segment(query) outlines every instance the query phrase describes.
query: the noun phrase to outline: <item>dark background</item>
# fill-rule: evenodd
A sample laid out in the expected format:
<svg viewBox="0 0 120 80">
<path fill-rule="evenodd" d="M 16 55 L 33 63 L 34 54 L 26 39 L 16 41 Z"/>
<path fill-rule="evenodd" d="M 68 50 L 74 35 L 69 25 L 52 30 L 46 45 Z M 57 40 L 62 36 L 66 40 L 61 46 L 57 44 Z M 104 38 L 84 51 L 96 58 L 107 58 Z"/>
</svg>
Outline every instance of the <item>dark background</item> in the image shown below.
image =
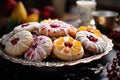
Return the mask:
<svg viewBox="0 0 120 80">
<path fill-rule="evenodd" d="M 0 37 L 4 34 L 5 34 L 11 31 L 12 29 L 13 31 L 14 26 L 16 26 L 20 24 L 21 24 L 21 23 L 17 21 L 13 21 L 9 18 L 13 9 L 10 9 L 12 10 L 5 13 L 4 10 L 4 8 L 3 8 L 5 4 L 8 0 L 0 0 Z M 120 0 L 96 0 L 97 3 L 96 10 L 110 10 L 115 11 L 119 13 L 120 13 Z M 24 4 L 26 9 L 35 8 L 40 9 L 38 10 L 42 10 L 46 5 L 54 6 L 52 4 L 52 0 L 15 0 L 18 1 L 23 1 L 23 5 Z M 66 7 L 65 9 L 66 13 L 70 13 L 71 11 L 71 6 L 76 6 L 76 0 L 66 0 Z M 120 20 L 120 17 L 119 18 Z"/>
<path fill-rule="evenodd" d="M 120 13 L 120 0 L 96 0 L 97 4 L 97 9 L 107 10 L 111 10 L 116 11 Z M 31 8 L 32 7 L 37 7 L 35 8 L 42 9 L 44 6 L 48 5 L 52 5 L 52 0 L 15 0 L 18 1 L 23 1 L 24 4 L 27 9 Z M 66 0 L 66 12 L 69 12 L 70 10 L 70 6 L 75 5 L 76 5 L 76 0 Z M 0 9 L 2 12 L 2 6 L 3 6 L 5 1 L 8 1 L 6 0 L 0 0 L 0 6 L 1 4 Z M 3 15 L 1 11 L 0 16 Z M 8 13 L 7 15 L 9 15 Z"/>
</svg>

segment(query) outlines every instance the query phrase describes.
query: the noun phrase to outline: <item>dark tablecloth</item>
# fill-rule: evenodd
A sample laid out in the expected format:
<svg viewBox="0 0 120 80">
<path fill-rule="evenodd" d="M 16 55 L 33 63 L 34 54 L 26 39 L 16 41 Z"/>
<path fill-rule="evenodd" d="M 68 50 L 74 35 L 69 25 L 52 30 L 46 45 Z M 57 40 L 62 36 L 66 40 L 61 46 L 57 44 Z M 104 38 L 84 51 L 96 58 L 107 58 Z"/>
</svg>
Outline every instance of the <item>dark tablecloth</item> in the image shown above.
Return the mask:
<svg viewBox="0 0 120 80">
<path fill-rule="evenodd" d="M 118 50 L 113 49 L 110 53 L 98 60 L 96 60 L 86 64 L 80 64 L 73 66 L 57 68 L 50 69 L 44 68 L 40 68 L 32 66 L 27 66 L 11 62 L 7 60 L 2 58 L 1 56 L 0 58 L 0 74 L 1 74 L 0 78 L 6 80 L 35 80 L 53 80 L 51 79 L 56 80 L 108 80 L 106 71 L 106 67 L 112 60 L 116 55 L 116 51 Z M 101 68 L 103 69 L 100 69 Z"/>
</svg>

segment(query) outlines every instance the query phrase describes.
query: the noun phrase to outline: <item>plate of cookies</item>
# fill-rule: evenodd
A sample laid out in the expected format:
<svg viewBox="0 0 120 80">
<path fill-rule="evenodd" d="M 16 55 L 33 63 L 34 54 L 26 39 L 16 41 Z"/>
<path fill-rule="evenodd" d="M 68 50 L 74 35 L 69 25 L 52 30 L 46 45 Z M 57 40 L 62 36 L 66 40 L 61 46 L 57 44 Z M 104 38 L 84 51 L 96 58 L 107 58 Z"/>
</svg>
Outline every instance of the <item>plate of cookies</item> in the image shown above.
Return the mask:
<svg viewBox="0 0 120 80">
<path fill-rule="evenodd" d="M 76 28 L 70 24 L 67 23 L 63 21 L 55 19 L 47 19 L 49 20 L 44 20 L 39 23 L 40 22 L 30 22 L 24 23 L 15 27 L 12 31 L 7 34 L 3 35 L 3 36 L 0 40 L 0 54 L 2 57 L 15 63 L 19 63 L 23 65 L 33 66 L 40 67 L 56 67 L 71 66 L 83 63 L 88 63 L 94 60 L 100 59 L 102 57 L 106 55 L 112 50 L 113 46 L 112 40 L 110 39 L 106 36 L 101 33 L 98 29 L 94 28 L 91 26 L 81 26 L 78 28 Z"/>
</svg>

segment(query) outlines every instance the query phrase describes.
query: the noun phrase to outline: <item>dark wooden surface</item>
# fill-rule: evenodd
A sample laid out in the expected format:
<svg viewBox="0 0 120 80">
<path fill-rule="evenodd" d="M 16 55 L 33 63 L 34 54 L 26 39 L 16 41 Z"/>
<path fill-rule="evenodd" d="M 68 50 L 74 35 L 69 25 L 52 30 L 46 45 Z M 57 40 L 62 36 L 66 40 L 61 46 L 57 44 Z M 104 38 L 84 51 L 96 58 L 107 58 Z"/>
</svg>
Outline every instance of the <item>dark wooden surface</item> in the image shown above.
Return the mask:
<svg viewBox="0 0 120 80">
<path fill-rule="evenodd" d="M 40 68 L 31 66 L 27 66 L 19 64 L 14 63 L 2 58 L 1 56 L 0 59 L 0 70 L 1 78 L 5 80 L 34 80 L 41 80 L 39 79 L 48 80 L 52 80 L 50 79 L 59 80 L 108 80 L 106 72 L 106 69 L 108 65 L 116 55 L 117 50 L 113 49 L 109 54 L 105 56 L 98 60 L 93 61 L 90 63 L 84 64 L 80 64 L 73 66 L 69 67 L 53 68 L 52 69 L 48 68 Z"/>
</svg>

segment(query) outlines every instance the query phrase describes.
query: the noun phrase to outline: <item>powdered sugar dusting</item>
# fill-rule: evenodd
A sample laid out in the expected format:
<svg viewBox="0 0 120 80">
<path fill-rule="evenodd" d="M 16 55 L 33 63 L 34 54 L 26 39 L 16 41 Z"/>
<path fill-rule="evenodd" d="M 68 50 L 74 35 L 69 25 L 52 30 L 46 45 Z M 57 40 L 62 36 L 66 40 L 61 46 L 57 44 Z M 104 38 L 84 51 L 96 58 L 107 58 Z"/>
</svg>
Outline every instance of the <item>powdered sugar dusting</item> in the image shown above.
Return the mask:
<svg viewBox="0 0 120 80">
<path fill-rule="evenodd" d="M 47 57 L 50 53 L 48 53 L 47 49 L 51 49 L 52 51 L 52 43 L 51 39 L 47 38 L 49 37 L 43 36 L 40 36 L 36 37 L 32 40 L 34 40 L 33 43 L 33 44 L 30 48 L 25 54 L 25 58 L 27 58 L 29 60 L 34 60 L 32 61 L 40 60 L 41 61 Z M 34 55 L 34 57 L 31 56 Z M 46 49 L 45 50 L 45 48 L 46 48 Z M 51 52 L 51 51 L 50 50 L 50 52 Z"/>
<path fill-rule="evenodd" d="M 56 32 L 64 31 L 67 36 L 68 34 L 68 32 L 70 28 L 70 25 L 64 22 L 59 20 L 60 21 L 56 20 L 49 20 L 51 21 L 41 22 L 40 24 L 40 28 L 39 32 L 40 30 L 40 34 L 43 29 L 47 30 L 46 34 L 48 37 L 49 33 L 48 35 L 49 32 L 53 32 L 53 34 L 58 33 Z"/>
</svg>

